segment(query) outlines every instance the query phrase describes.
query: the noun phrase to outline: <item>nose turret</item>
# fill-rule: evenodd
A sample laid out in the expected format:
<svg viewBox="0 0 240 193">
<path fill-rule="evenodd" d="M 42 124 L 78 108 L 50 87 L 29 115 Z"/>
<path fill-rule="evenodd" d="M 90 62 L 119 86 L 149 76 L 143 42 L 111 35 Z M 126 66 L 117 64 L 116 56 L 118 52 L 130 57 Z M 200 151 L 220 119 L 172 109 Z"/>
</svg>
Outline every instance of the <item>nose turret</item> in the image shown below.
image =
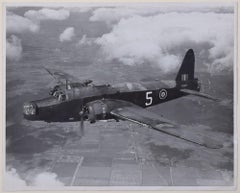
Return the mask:
<svg viewBox="0 0 240 193">
<path fill-rule="evenodd" d="M 27 119 L 31 119 L 31 117 L 34 117 L 37 113 L 37 105 L 35 103 L 31 102 L 26 102 L 25 104 L 24 102 L 23 109 L 23 113 L 25 118 Z"/>
</svg>

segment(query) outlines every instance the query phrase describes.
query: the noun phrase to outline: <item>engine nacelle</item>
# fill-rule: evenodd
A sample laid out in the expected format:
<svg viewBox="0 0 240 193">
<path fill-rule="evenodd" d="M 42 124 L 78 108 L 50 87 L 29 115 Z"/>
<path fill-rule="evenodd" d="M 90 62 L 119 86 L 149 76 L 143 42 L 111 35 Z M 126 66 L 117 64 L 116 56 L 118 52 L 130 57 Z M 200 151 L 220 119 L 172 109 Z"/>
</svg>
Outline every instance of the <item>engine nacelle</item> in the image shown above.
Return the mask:
<svg viewBox="0 0 240 193">
<path fill-rule="evenodd" d="M 88 115 L 88 121 L 89 119 L 90 123 L 93 123 L 97 121 L 95 120 L 102 120 L 106 119 L 109 114 L 110 113 L 107 105 L 101 101 L 93 101 L 95 102 L 88 103 L 86 107 L 87 117 Z"/>
</svg>

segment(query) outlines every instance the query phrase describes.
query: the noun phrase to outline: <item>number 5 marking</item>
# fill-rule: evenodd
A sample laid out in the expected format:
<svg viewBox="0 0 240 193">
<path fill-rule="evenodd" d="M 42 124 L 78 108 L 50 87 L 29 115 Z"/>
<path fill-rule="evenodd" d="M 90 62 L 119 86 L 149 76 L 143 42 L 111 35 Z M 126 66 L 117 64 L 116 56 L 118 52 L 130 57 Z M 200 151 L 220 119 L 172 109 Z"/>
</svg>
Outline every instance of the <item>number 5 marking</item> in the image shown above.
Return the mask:
<svg viewBox="0 0 240 193">
<path fill-rule="evenodd" d="M 150 92 L 146 92 L 146 100 L 145 105 L 148 106 L 152 104 L 153 100 L 152 96 L 148 96 L 152 94 L 152 91 L 148 91 Z"/>
</svg>

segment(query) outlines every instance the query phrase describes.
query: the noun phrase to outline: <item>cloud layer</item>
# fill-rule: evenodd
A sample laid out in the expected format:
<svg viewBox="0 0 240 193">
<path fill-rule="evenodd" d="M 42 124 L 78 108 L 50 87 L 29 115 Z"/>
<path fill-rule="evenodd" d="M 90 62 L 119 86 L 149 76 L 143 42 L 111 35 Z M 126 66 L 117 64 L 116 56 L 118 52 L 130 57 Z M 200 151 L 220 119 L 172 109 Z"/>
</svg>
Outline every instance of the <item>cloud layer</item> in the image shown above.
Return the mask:
<svg viewBox="0 0 240 193">
<path fill-rule="evenodd" d="M 44 172 L 39 174 L 34 178 L 34 179 L 32 183 L 33 186 L 44 187 L 42 188 L 47 187 L 55 187 L 64 186 L 64 184 L 57 179 L 57 175 L 54 173 L 48 172 Z"/>
<path fill-rule="evenodd" d="M 162 4 L 158 6 L 135 7 L 131 6 L 127 7 L 109 7 L 91 8 L 93 7 L 55 9 L 51 8 L 44 8 L 37 10 L 29 10 L 22 16 L 7 12 L 7 33 L 12 34 L 18 34 L 28 32 L 35 33 L 40 30 L 41 21 L 46 20 L 65 20 L 69 18 L 71 12 L 88 12 L 93 14 L 88 19 L 95 22 L 99 21 L 108 23 L 110 32 L 103 35 L 95 40 L 88 38 L 89 34 L 85 32 L 86 34 L 82 36 L 77 45 L 86 45 L 91 46 L 95 43 L 101 47 L 101 51 L 104 53 L 103 58 L 110 60 L 115 59 L 126 65 L 148 65 L 157 66 L 164 72 L 171 72 L 180 64 L 185 50 L 189 48 L 196 50 L 196 55 L 201 58 L 202 65 L 208 70 L 212 72 L 217 72 L 232 69 L 234 55 L 233 54 L 233 48 L 234 38 L 233 34 L 234 22 L 233 6 L 229 4 L 226 6 L 219 5 L 219 6 L 208 4 L 202 6 L 189 4 L 178 6 L 176 5 Z M 14 41 L 8 40 L 7 44 L 8 50 L 14 51 L 8 54 L 8 59 L 16 61 L 20 59 L 21 53 L 21 41 L 16 42 L 16 37 Z M 72 39 L 76 36 L 74 27 L 68 27 L 59 35 L 59 42 L 72 41 Z"/>
<path fill-rule="evenodd" d="M 75 35 L 75 31 L 73 27 L 69 27 L 67 28 L 60 34 L 59 39 L 61 42 L 67 41 L 71 41 L 72 39 Z"/>
<path fill-rule="evenodd" d="M 40 22 L 44 20 L 63 20 L 67 19 L 70 15 L 70 14 L 69 10 L 63 9 L 54 9 L 42 8 L 44 9 L 36 10 L 29 10 L 24 13 L 24 16 L 17 15 L 11 12 L 7 11 L 7 16 L 6 21 L 7 19 L 6 25 L 6 29 L 7 33 L 19 33 L 30 32 L 35 33 L 39 31 L 40 29 Z"/>
<path fill-rule="evenodd" d="M 18 190 L 22 190 L 28 186 L 33 186 L 43 188 L 56 187 L 60 187 L 65 185 L 57 179 L 57 175 L 55 173 L 49 172 L 45 172 L 39 173 L 31 177 L 31 179 L 28 179 L 28 182 L 22 179 L 17 172 L 15 168 L 8 168 L 5 175 L 4 176 L 4 184 L 5 188 L 9 191 Z"/>
<path fill-rule="evenodd" d="M 111 32 L 102 36 L 96 40 L 96 43 L 100 45 L 105 55 L 109 60 L 116 59 L 124 64 L 129 65 L 150 64 L 159 67 L 164 72 L 172 72 L 181 63 L 182 53 L 174 53 L 181 48 L 197 47 L 200 51 L 206 51 L 206 57 L 204 61 L 207 68 L 213 71 L 227 70 L 232 68 L 233 64 L 233 56 L 234 28 L 234 14 L 206 13 L 195 12 L 187 13 L 172 13 L 159 14 L 145 17 L 137 15 L 127 18 L 122 18 L 118 23 L 114 25 Z"/>
<path fill-rule="evenodd" d="M 24 16 L 29 19 L 37 21 L 46 20 L 64 20 L 68 18 L 70 14 L 68 10 L 62 9 L 57 9 L 59 10 L 44 8 L 43 9 L 37 10 L 30 10 L 26 12 L 25 12 Z"/>
<path fill-rule="evenodd" d="M 123 18 L 127 18 L 132 17 L 138 15 L 144 15 L 153 14 L 159 12 L 159 8 L 149 7 L 151 8 L 146 9 L 145 7 L 141 7 L 137 9 L 129 7 L 124 7 L 110 8 L 104 7 L 106 8 L 99 8 L 93 11 L 93 13 L 91 17 L 90 16 L 90 21 L 103 21 L 109 23 L 107 24 L 111 24 L 114 22 L 118 21 Z"/>
<path fill-rule="evenodd" d="M 31 20 L 27 18 L 14 14 L 10 12 L 7 12 L 6 31 L 9 33 L 17 33 L 28 32 L 32 32 L 34 33 L 39 31 L 39 27 L 38 23 L 35 23 Z"/>
<path fill-rule="evenodd" d="M 139 15 L 140 16 L 146 16 L 155 15 L 161 13 L 168 13 L 175 12 L 182 13 L 199 12 L 203 13 L 212 12 L 217 13 L 221 12 L 228 13 L 233 13 L 233 4 L 229 3 L 227 3 L 216 5 L 216 3 L 212 3 L 214 4 L 208 3 L 209 4 L 205 5 L 202 3 L 193 3 L 195 4 L 187 3 L 186 4 L 180 3 L 169 4 L 167 3 L 161 3 L 163 4 L 158 4 L 154 6 L 152 5 L 154 4 L 145 4 L 145 6 L 130 6 L 112 7 L 108 7 L 98 8 L 94 10 L 92 16 L 90 17 L 90 21 L 103 21 L 109 24 L 111 24 L 118 21 L 123 18 L 128 18 Z"/>
<path fill-rule="evenodd" d="M 6 44 L 6 56 L 8 60 L 13 61 L 19 61 L 21 59 L 22 53 L 22 46 L 21 41 L 17 36 L 13 35 L 11 35 L 10 38 L 7 39 Z"/>
<path fill-rule="evenodd" d="M 9 169 L 6 173 L 4 177 L 4 181 L 5 181 L 4 185 L 6 189 L 11 189 L 11 190 L 15 189 L 19 189 L 23 188 L 27 186 L 26 182 L 22 179 L 20 177 L 16 171 L 16 169 L 12 168 L 10 169 Z"/>
</svg>

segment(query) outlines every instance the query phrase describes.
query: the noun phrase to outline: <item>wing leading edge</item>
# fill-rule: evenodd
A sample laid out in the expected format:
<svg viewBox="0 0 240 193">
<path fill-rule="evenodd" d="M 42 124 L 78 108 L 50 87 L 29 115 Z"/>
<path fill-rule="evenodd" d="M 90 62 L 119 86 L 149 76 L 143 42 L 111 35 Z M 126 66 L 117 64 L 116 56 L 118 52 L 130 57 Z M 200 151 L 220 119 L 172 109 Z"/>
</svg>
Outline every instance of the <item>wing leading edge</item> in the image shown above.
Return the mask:
<svg viewBox="0 0 240 193">
<path fill-rule="evenodd" d="M 193 130 L 193 128 L 185 128 L 181 126 L 177 126 L 176 124 L 153 113 L 145 109 L 135 105 L 131 103 L 125 102 L 128 104 L 121 107 L 117 107 L 119 108 L 114 109 L 110 112 L 112 115 L 117 117 L 123 120 L 127 120 L 144 126 L 149 127 L 153 129 L 163 133 L 192 143 L 212 149 L 217 149 L 222 147 L 222 145 L 206 136 L 199 130 Z"/>
<path fill-rule="evenodd" d="M 73 76 L 68 74 L 64 72 L 53 70 L 51 68 L 51 70 L 45 67 L 44 68 L 58 83 L 65 84 L 67 79 L 70 82 L 79 82 L 79 80 Z"/>
<path fill-rule="evenodd" d="M 69 74 L 64 72 L 58 71 L 51 69 L 51 70 L 47 68 L 44 67 L 45 70 L 53 77 L 56 82 L 60 84 L 73 83 L 79 83 L 83 85 L 86 85 L 92 83 L 92 80 L 81 80 Z"/>
</svg>

